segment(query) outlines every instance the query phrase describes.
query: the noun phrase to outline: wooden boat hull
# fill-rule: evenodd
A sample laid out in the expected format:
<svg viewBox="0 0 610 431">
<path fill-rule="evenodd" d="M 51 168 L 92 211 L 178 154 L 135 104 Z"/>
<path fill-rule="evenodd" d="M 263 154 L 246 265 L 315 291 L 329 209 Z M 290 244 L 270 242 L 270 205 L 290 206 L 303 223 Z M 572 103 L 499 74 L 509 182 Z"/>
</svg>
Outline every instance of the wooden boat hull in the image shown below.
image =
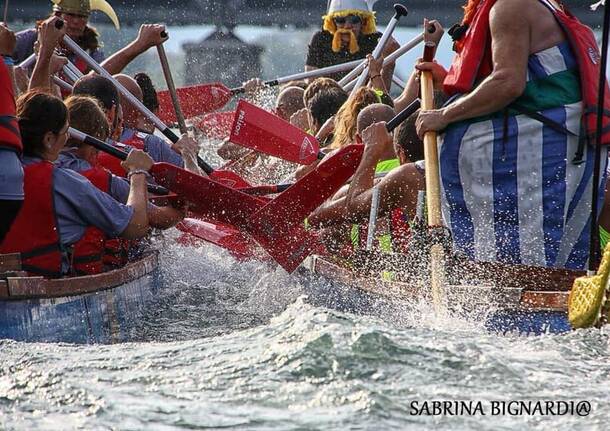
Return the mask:
<svg viewBox="0 0 610 431">
<path fill-rule="evenodd" d="M 153 303 L 161 286 L 157 254 L 153 253 L 121 269 L 94 276 L 57 280 L 15 278 L 0 282 L 0 339 L 8 339 L 31 342 L 61 342 L 85 344 L 100 343 L 113 343 L 129 341 L 134 338 L 134 332 L 144 311 Z"/>
<path fill-rule="evenodd" d="M 485 328 L 491 331 L 505 333 L 512 332 L 529 335 L 537 335 L 549 333 L 563 333 L 571 330 L 567 315 L 567 301 L 568 293 L 563 286 L 557 290 L 530 290 L 519 287 L 494 287 L 488 285 L 445 286 L 446 303 L 450 314 L 474 322 L 484 322 Z M 429 292 L 405 283 L 386 281 L 357 276 L 349 270 L 323 257 L 315 256 L 306 264 L 306 270 L 322 278 L 308 285 L 309 301 L 317 305 L 358 313 L 364 313 L 399 319 L 417 309 L 421 303 L 430 304 Z"/>
</svg>

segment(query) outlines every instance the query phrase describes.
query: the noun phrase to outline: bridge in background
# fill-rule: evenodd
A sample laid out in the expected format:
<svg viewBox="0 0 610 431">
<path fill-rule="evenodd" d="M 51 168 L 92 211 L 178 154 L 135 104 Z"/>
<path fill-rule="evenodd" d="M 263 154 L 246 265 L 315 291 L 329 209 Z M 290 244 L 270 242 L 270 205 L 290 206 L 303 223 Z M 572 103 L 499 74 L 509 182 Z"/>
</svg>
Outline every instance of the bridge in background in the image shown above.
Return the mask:
<svg viewBox="0 0 610 431">
<path fill-rule="evenodd" d="M 254 25 L 259 26 L 291 26 L 302 27 L 319 25 L 327 4 L 327 0 L 145 0 L 109 0 L 115 9 L 123 25 L 135 25 L 146 22 L 161 22 L 171 25 L 204 24 Z M 410 14 L 403 21 L 403 25 L 415 26 L 421 24 L 424 17 L 437 19 L 447 28 L 461 19 L 461 8 L 465 0 L 406 0 L 401 2 L 410 10 Z M 30 22 L 44 17 L 52 9 L 50 0 L 46 9 L 42 0 L 13 0 L 10 5 L 9 21 L 21 21 Z M 584 22 L 595 27 L 601 26 L 603 15 L 600 11 L 592 12 L 588 7 L 594 0 L 580 0 L 570 5 L 572 11 Z M 379 23 L 387 23 L 393 12 L 392 6 L 398 0 L 379 0 L 375 6 Z M 92 19 L 93 23 L 110 22 L 97 11 Z"/>
</svg>

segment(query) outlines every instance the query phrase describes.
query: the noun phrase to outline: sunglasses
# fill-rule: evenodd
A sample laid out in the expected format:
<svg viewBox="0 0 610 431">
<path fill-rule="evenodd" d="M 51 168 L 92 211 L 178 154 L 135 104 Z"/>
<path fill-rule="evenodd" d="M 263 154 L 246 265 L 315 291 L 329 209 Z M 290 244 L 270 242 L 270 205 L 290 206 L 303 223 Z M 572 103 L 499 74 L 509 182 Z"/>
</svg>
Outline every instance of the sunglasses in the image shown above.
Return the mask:
<svg viewBox="0 0 610 431">
<path fill-rule="evenodd" d="M 360 16 L 356 15 L 350 15 L 348 16 L 342 17 L 338 17 L 334 18 L 334 22 L 338 25 L 343 25 L 347 23 L 354 25 L 362 23 L 362 19 Z"/>
</svg>

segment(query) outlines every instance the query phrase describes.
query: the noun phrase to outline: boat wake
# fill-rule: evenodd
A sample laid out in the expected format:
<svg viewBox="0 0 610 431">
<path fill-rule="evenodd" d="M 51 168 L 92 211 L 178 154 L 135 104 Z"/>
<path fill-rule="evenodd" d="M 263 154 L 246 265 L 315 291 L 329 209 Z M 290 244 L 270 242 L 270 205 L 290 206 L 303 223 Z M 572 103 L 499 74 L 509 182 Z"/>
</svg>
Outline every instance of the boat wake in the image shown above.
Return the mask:
<svg viewBox="0 0 610 431">
<path fill-rule="evenodd" d="M 326 279 L 301 270 L 291 275 L 274 265 L 255 261 L 236 261 L 227 251 L 210 244 L 183 246 L 175 242 L 177 232 L 166 232 L 164 236 L 157 238 L 154 245 L 161 250 L 162 282 L 165 287 L 138 326 L 134 338 L 141 341 L 169 341 L 209 337 L 268 323 L 271 318 L 281 315 L 291 304 L 299 303 L 356 314 L 373 316 L 382 319 L 396 327 L 444 330 L 465 330 L 473 332 L 486 331 L 484 323 L 488 314 L 494 311 L 491 307 L 476 307 L 472 305 L 474 298 L 465 298 L 448 310 L 439 311 L 425 298 L 409 300 L 365 294 L 349 286 L 337 285 Z"/>
</svg>

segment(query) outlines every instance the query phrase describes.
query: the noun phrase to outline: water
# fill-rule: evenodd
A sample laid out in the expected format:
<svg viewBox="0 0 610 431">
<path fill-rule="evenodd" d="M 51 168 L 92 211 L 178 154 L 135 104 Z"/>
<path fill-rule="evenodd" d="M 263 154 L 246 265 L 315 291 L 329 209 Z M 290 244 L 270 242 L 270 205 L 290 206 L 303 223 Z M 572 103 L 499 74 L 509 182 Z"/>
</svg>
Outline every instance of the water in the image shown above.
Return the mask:
<svg viewBox="0 0 610 431">
<path fill-rule="evenodd" d="M 239 263 L 212 246 L 182 248 L 167 242 L 163 248 L 164 275 L 169 285 L 160 305 L 149 312 L 137 334 L 142 342 L 105 346 L 86 346 L 34 344 L 0 341 L 0 428 L 26 430 L 110 429 L 125 430 L 230 429 L 292 430 L 297 429 L 447 429 L 567 429 L 574 430 L 609 429 L 610 352 L 607 331 L 589 330 L 554 336 L 528 337 L 487 333 L 480 323 L 452 317 L 438 320 L 425 304 L 406 315 L 381 313 L 376 317 L 313 306 L 305 294 L 309 278 L 289 275 L 259 262 Z M 592 407 L 590 416 L 490 416 L 490 400 L 588 400 Z M 487 410 L 487 416 L 418 416 L 418 405 L 431 400 L 479 400 Z"/>
<path fill-rule="evenodd" d="M 525 337 L 514 334 L 503 335 L 488 333 L 480 322 L 452 316 L 438 319 L 427 304 L 409 308 L 376 309 L 375 315 L 355 314 L 314 305 L 314 298 L 306 297 L 308 283 L 317 283 L 320 290 L 328 287 L 325 281 L 287 274 L 259 262 L 240 263 L 213 246 L 181 248 L 168 241 L 161 249 L 167 287 L 159 305 L 148 311 L 135 335 L 140 342 L 107 346 L 80 346 L 53 344 L 30 344 L 0 341 L 0 429 L 19 430 L 115 429 L 120 430 L 229 429 L 318 430 L 419 429 L 537 429 L 604 430 L 610 428 L 610 367 L 609 330 L 589 330 L 560 335 Z M 240 28 L 237 35 L 250 42 L 265 43 L 265 78 L 299 71 L 310 31 L 290 31 L 290 43 L 285 43 L 284 30 Z M 592 407 L 590 415 L 542 416 L 491 416 L 490 407 L 492 400 L 590 401 Z M 425 400 L 470 400 L 481 403 L 487 415 L 416 415 Z M 183 41 L 203 38 L 210 28 L 168 28 L 172 37 L 167 48 L 171 57 L 180 59 Z M 136 29 L 128 30 L 115 39 L 102 27 L 108 50 L 133 38 Z M 158 72 L 158 63 L 153 51 L 127 72 L 133 73 L 138 68 Z M 417 49 L 398 65 L 402 78 L 419 53 Z M 403 43 L 415 35 L 416 29 L 398 29 L 397 38 Z M 439 61 L 447 66 L 450 53 L 446 39 L 439 52 Z M 281 56 L 282 62 L 273 61 L 280 54 L 291 50 L 291 57 Z M 153 76 L 163 89 L 160 72 Z M 181 82 L 180 67 L 176 67 L 177 82 Z"/>
</svg>

